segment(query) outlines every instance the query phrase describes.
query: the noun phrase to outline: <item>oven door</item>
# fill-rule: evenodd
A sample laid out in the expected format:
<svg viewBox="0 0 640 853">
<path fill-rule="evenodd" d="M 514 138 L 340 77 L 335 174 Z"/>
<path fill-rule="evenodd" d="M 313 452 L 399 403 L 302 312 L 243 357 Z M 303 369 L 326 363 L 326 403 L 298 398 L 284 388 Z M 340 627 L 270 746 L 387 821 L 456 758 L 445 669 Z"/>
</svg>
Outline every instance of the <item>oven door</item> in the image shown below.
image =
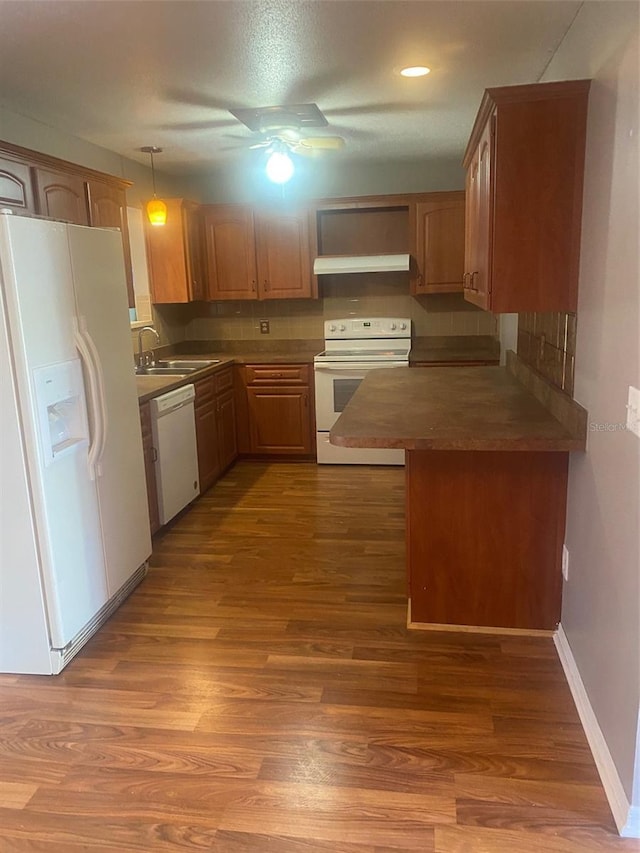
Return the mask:
<svg viewBox="0 0 640 853">
<path fill-rule="evenodd" d="M 316 427 L 318 431 L 329 431 L 357 389 L 362 380 L 370 370 L 397 367 L 407 367 L 407 362 L 386 361 L 388 362 L 316 362 L 315 369 Z"/>
</svg>

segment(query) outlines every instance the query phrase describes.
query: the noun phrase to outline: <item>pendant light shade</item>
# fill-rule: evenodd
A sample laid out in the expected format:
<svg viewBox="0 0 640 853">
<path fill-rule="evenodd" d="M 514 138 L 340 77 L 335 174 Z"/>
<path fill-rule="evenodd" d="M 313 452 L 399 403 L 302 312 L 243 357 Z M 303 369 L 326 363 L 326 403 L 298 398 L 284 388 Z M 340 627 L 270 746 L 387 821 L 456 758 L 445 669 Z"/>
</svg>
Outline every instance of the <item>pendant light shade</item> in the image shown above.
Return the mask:
<svg viewBox="0 0 640 853">
<path fill-rule="evenodd" d="M 166 224 L 167 216 L 167 206 L 161 199 L 154 198 L 148 202 L 147 201 L 146 210 L 150 224 L 154 226 L 163 226 Z"/>
<path fill-rule="evenodd" d="M 152 226 L 165 226 L 167 219 L 167 206 L 163 201 L 157 198 L 156 191 L 154 162 L 153 155 L 162 152 L 162 148 L 154 146 L 145 146 L 140 149 L 142 152 L 150 154 L 152 175 L 153 191 L 153 198 L 146 204 L 146 210 L 149 221 Z"/>
</svg>

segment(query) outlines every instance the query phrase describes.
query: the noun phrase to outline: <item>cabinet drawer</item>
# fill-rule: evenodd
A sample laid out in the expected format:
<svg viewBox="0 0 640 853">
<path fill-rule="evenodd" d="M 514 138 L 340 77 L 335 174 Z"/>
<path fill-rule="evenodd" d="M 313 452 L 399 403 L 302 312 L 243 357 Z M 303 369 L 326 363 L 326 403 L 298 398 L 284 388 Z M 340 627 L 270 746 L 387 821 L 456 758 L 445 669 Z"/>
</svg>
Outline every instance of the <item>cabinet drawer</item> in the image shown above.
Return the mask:
<svg viewBox="0 0 640 853">
<path fill-rule="evenodd" d="M 247 365 L 244 369 L 244 377 L 246 385 L 260 385 L 265 384 L 274 385 L 308 385 L 310 380 L 310 370 L 309 365 L 281 364 L 283 365 Z"/>
<path fill-rule="evenodd" d="M 199 407 L 213 401 L 215 394 L 216 386 L 215 388 L 214 376 L 210 376 L 197 381 L 194 383 L 195 395 L 195 406 Z"/>
<path fill-rule="evenodd" d="M 215 385 L 215 392 L 218 394 L 228 389 L 233 388 L 233 377 L 232 368 L 227 369 L 214 375 Z"/>
</svg>

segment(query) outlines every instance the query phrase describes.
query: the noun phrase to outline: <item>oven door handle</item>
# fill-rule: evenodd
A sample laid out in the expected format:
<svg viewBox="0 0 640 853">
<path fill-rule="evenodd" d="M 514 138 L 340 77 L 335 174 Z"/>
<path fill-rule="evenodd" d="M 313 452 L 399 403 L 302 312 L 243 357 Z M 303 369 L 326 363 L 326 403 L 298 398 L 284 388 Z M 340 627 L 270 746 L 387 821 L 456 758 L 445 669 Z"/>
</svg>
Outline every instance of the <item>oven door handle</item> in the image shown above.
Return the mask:
<svg viewBox="0 0 640 853">
<path fill-rule="evenodd" d="M 367 363 L 315 363 L 314 367 L 316 371 L 325 371 L 329 372 L 340 371 L 357 371 L 379 369 L 383 369 L 391 367 L 409 367 L 408 361 L 383 361 L 385 362 Z"/>
</svg>

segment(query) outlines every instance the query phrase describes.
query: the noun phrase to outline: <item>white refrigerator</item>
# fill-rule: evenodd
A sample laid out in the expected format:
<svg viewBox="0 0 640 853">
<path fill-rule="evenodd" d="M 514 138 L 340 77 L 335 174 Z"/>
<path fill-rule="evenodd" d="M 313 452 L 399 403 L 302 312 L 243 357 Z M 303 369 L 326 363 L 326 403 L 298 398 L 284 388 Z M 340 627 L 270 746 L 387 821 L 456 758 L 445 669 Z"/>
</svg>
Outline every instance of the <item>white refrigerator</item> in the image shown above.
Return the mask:
<svg viewBox="0 0 640 853">
<path fill-rule="evenodd" d="M 143 578 L 151 550 L 145 476 L 121 238 L 117 230 L 84 227 L 0 213 L 0 672 L 57 674 Z"/>
</svg>

